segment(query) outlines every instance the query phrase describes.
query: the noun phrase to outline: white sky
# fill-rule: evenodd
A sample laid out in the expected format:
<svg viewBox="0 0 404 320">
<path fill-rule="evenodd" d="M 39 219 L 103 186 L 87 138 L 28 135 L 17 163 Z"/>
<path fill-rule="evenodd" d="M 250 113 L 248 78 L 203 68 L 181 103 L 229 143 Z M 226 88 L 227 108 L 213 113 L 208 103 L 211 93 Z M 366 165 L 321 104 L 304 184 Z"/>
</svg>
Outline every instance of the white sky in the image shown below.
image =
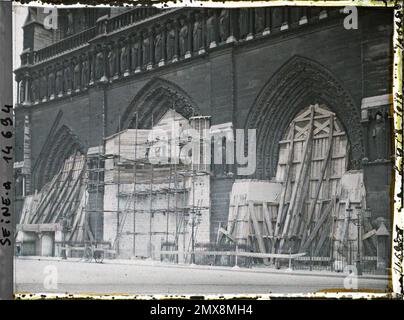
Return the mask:
<svg viewBox="0 0 404 320">
<path fill-rule="evenodd" d="M 20 55 L 23 49 L 23 31 L 22 27 L 25 21 L 28 12 L 28 8 L 20 5 L 13 4 L 13 71 L 20 66 Z M 13 88 L 14 92 L 14 102 L 16 102 L 17 90 L 16 91 L 17 85 L 15 81 L 12 83 L 14 84 Z"/>
</svg>

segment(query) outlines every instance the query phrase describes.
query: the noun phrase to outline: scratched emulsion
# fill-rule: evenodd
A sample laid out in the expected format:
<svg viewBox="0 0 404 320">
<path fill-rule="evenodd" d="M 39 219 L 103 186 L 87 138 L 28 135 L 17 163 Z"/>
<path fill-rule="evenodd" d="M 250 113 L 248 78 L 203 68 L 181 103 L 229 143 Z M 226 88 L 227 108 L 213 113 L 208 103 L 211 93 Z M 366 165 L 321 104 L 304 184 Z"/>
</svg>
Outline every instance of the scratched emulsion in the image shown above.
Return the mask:
<svg viewBox="0 0 404 320">
<path fill-rule="evenodd" d="M 270 299 L 282 297 L 318 298 L 322 297 L 331 298 L 362 299 L 401 299 L 404 292 L 403 285 L 403 229 L 404 223 L 402 209 L 403 204 L 402 177 L 402 82 L 403 10 L 400 1 L 342 1 L 338 3 L 334 1 L 286 1 L 288 5 L 308 4 L 312 6 L 352 5 L 374 7 L 374 8 L 386 6 L 395 8 L 394 21 L 394 33 L 393 37 L 394 47 L 394 64 L 393 95 L 394 99 L 392 112 L 393 114 L 394 130 L 392 138 L 395 150 L 395 162 L 391 195 L 392 207 L 392 217 L 394 224 L 392 235 L 392 282 L 390 286 L 394 292 L 389 293 L 367 290 L 360 290 L 348 292 L 343 289 L 327 289 L 311 294 L 275 295 L 271 294 L 255 295 L 213 295 L 202 296 L 206 299 L 231 299 L 235 298 L 256 299 Z M 84 299 L 174 299 L 189 299 L 193 296 L 185 295 L 181 296 L 161 295 L 118 295 L 76 294 L 45 294 L 17 293 L 15 299 Z M 88 0 L 77 1 L 71 0 L 55 0 L 51 1 L 42 1 L 43 4 L 52 5 L 71 5 L 80 4 L 92 6 L 101 5 L 121 6 L 144 5 L 155 5 L 159 4 L 165 6 L 186 3 L 182 1 L 149 1 L 145 0 L 135 1 L 129 1 L 117 0 L 113 1 L 103 0 L 94 1 Z M 186 2 L 187 5 L 198 6 L 209 5 L 209 1 Z M 285 2 L 269 1 L 267 3 L 274 6 L 286 3 Z M 25 5 L 30 1 L 15 0 Z M 210 1 L 210 3 L 226 3 L 223 1 Z M 233 1 L 236 7 L 238 1 Z"/>
</svg>

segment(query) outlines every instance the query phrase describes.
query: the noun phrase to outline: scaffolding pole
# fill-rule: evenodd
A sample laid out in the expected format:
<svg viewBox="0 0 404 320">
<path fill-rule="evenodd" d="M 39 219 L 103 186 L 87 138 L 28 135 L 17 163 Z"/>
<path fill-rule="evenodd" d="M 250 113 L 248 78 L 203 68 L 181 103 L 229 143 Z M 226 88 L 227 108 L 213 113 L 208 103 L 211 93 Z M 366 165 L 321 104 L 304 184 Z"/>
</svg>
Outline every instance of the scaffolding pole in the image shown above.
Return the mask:
<svg viewBox="0 0 404 320">
<path fill-rule="evenodd" d="M 137 165 L 136 161 L 137 157 L 138 134 L 138 114 L 136 111 L 135 116 L 136 116 L 135 123 L 135 146 L 134 155 L 133 176 L 133 194 L 135 195 L 133 198 L 133 255 L 135 258 L 136 254 L 136 205 L 137 197 L 136 199 L 137 185 L 137 176 L 136 178 L 137 172 Z"/>
</svg>

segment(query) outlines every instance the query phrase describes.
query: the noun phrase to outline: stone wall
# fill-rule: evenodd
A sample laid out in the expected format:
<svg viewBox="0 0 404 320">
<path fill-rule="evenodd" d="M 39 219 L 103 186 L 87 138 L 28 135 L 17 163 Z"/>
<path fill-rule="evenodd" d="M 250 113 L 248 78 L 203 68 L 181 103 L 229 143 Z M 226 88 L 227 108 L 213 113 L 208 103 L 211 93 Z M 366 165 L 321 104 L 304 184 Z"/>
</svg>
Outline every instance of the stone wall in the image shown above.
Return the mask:
<svg viewBox="0 0 404 320">
<path fill-rule="evenodd" d="M 98 80 L 91 66 L 85 79 L 89 84 L 81 82 L 78 91 L 72 90 L 69 95 L 63 88 L 62 96 L 35 103 L 35 100 L 23 101 L 16 107 L 17 131 L 17 159 L 22 159 L 22 125 L 25 114 L 30 116 L 32 137 L 31 142 L 33 171 L 39 161 L 50 132 L 64 125 L 71 129 L 85 148 L 100 145 L 102 138 L 117 132 L 123 115 L 129 110 L 137 110 L 142 107 L 137 101 L 145 101 L 149 88 L 165 87 L 168 91 L 184 97 L 204 115 L 212 115 L 212 125 L 232 121 L 234 128 L 242 128 L 259 123 L 249 120 L 254 117 L 262 119 L 260 128 L 269 128 L 262 137 L 263 141 L 259 156 L 276 163 L 276 153 L 265 153 L 277 147 L 275 131 L 283 132 L 289 123 L 287 117 L 292 117 L 310 103 L 325 102 L 338 114 L 356 150 L 353 158 L 356 162 L 355 166 L 361 166 L 361 160 L 369 156 L 364 144 L 369 137 L 364 135 L 365 129 L 360 125 L 361 103 L 363 98 L 391 92 L 390 70 L 392 53 L 390 35 L 392 31 L 391 10 L 378 11 L 376 16 L 368 9 L 359 9 L 359 30 L 346 30 L 343 26 L 344 15 L 337 11 L 330 11 L 326 17 L 321 10 L 313 10 L 308 16 L 309 23 L 299 23 L 305 15 L 301 8 L 289 8 L 287 14 L 273 10 L 269 33 L 252 16 L 255 11 L 248 11 L 249 28 L 237 30 L 235 41 L 222 41 L 217 34 L 216 47 L 207 42 L 207 30 L 203 29 L 205 42 L 204 50 L 193 51 L 189 57 L 177 47 L 178 59 L 166 60 L 164 64 L 153 61 L 151 69 L 144 63 L 139 73 L 129 62 L 130 71 L 128 75 L 119 71 L 117 78 L 101 67 Z M 210 240 L 214 240 L 219 221 L 227 221 L 228 201 L 226 194 L 231 191 L 232 180 L 213 176 L 211 180 L 212 204 Z M 86 59 L 90 51 L 89 66 L 96 62 L 96 55 L 101 52 L 100 59 L 106 59 L 111 47 L 98 47 L 96 41 L 52 61 L 60 64 L 57 68 L 67 65 L 72 76 L 74 72 L 72 61 L 80 57 Z M 377 185 L 383 180 L 383 195 L 376 202 L 388 204 L 388 188 L 390 181 L 384 170 L 376 171 L 368 178 L 365 170 L 365 182 L 366 186 Z M 280 81 L 288 77 L 287 70 L 293 69 L 295 61 L 303 61 L 299 84 L 288 89 L 287 94 L 283 91 L 287 86 Z M 33 81 L 48 62 L 44 61 L 29 69 L 17 70 L 17 81 Z M 333 79 L 340 99 L 334 109 L 335 101 L 321 85 L 328 82 L 316 79 L 325 74 Z M 271 110 L 274 100 L 266 99 L 267 92 L 279 92 L 276 113 L 267 112 L 266 118 L 261 117 L 257 107 L 260 103 L 264 110 Z M 172 13 L 170 20 L 180 21 L 183 16 L 189 22 L 195 22 L 194 15 L 185 11 Z M 104 233 L 114 225 L 113 216 L 106 215 L 104 222 Z M 375 207 L 379 214 L 389 218 L 388 205 L 381 208 Z M 308 65 L 315 65 L 320 71 L 304 76 Z M 118 36 L 110 39 L 119 46 L 115 48 L 118 57 L 118 48 L 123 48 Z M 271 127 L 269 118 L 277 116 L 279 125 Z M 257 173 L 265 178 L 269 178 L 265 172 L 264 165 Z M 288 96 L 291 91 L 295 99 L 292 109 Z M 163 98 L 157 106 L 167 108 Z M 219 22 L 222 12 L 218 10 L 215 15 Z M 153 25 L 147 25 L 147 30 L 155 30 Z M 105 72 L 106 79 L 97 82 Z M 209 11 L 205 17 L 213 17 L 213 13 Z M 75 85 L 71 79 L 68 88 Z M 104 199 L 106 210 L 109 200 Z M 389 160 L 389 155 L 385 153 L 384 158 Z M 236 17 L 244 17 L 238 12 Z M 250 25 L 255 20 L 258 25 Z M 229 36 L 232 31 L 226 30 Z M 56 120 L 61 111 L 60 119 Z"/>
</svg>

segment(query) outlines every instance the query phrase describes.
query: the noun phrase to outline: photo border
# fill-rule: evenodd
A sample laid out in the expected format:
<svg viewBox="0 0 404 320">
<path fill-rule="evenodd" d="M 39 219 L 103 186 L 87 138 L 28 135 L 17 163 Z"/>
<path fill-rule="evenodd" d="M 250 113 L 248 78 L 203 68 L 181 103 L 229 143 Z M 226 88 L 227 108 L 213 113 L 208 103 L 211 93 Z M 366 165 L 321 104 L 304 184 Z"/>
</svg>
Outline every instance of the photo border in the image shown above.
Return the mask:
<svg viewBox="0 0 404 320">
<path fill-rule="evenodd" d="M 402 158 L 403 154 L 402 135 L 403 126 L 402 119 L 402 104 L 403 100 L 402 82 L 403 20 L 403 7 L 400 1 L 344 1 L 275 1 L 180 1 L 153 1 L 143 0 L 139 1 L 107 0 L 92 1 L 88 0 L 77 1 L 52 0 L 39 2 L 13 1 L 13 5 L 36 6 L 54 6 L 63 3 L 63 7 L 72 7 L 92 5 L 97 2 L 104 6 L 128 4 L 133 5 L 152 5 L 158 7 L 224 7 L 228 8 L 239 7 L 286 6 L 303 6 L 340 7 L 347 6 L 381 8 L 394 8 L 393 52 L 394 50 L 393 65 L 392 93 L 393 99 L 390 113 L 393 118 L 394 133 L 391 138 L 394 146 L 394 170 L 392 174 L 391 192 L 392 224 L 393 233 L 391 240 L 391 273 L 390 288 L 392 292 L 386 293 L 351 291 L 335 292 L 331 289 L 311 294 L 274 294 L 252 295 L 241 294 L 217 295 L 206 295 L 203 299 L 230 299 L 239 298 L 262 299 L 267 300 L 275 297 L 322 298 L 333 298 L 372 299 L 385 298 L 402 299 L 404 294 L 403 281 L 403 232 L 404 228 L 403 205 L 403 194 L 402 183 L 403 175 Z M 165 295 L 114 295 L 65 294 L 67 295 L 43 293 L 34 294 L 28 293 L 15 293 L 13 298 L 34 300 L 39 299 L 81 299 L 85 298 L 102 299 L 192 299 L 190 295 L 169 296 Z M 0 258 L 4 249 L 0 246 Z M 5 289 L 0 287 L 0 300 L 1 292 Z M 10 279 L 13 283 L 15 279 Z"/>
</svg>

